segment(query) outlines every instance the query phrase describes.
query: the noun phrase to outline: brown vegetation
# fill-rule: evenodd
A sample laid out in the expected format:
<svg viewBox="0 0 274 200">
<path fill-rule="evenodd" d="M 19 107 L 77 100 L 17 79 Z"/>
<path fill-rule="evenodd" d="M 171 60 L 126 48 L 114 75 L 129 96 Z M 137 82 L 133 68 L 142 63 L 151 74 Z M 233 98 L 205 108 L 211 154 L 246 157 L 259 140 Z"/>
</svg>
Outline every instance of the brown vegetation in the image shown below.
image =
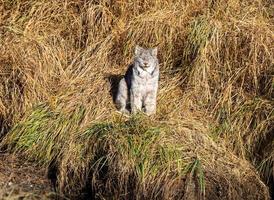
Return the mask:
<svg viewBox="0 0 274 200">
<path fill-rule="evenodd" d="M 43 167 L 51 169 L 56 173 L 58 192 L 72 198 L 81 195 L 87 190 L 98 199 L 114 197 L 118 199 L 190 199 L 198 198 L 215 199 L 269 199 L 269 192 L 265 184 L 270 184 L 273 177 L 273 103 L 273 72 L 274 45 L 273 36 L 273 6 L 270 0 L 229 0 L 205 1 L 199 0 L 113 1 L 99 0 L 91 1 L 79 0 L 57 1 L 52 0 L 36 1 L 19 1 L 1 0 L 0 8 L 0 132 L 2 149 L 21 154 Z M 147 47 L 159 46 L 161 73 L 157 113 L 154 117 L 148 118 L 142 114 L 126 119 L 115 113 L 112 97 L 117 77 L 125 72 L 132 59 L 135 44 Z"/>
<path fill-rule="evenodd" d="M 53 199 L 55 196 L 51 189 L 50 185 L 50 181 L 44 177 L 44 169 L 40 169 L 32 163 L 24 161 L 23 159 L 20 159 L 16 156 L 9 154 L 5 154 L 0 152 L 0 199 L 3 200 L 31 199 L 36 200 L 43 198 L 44 199 Z"/>
</svg>

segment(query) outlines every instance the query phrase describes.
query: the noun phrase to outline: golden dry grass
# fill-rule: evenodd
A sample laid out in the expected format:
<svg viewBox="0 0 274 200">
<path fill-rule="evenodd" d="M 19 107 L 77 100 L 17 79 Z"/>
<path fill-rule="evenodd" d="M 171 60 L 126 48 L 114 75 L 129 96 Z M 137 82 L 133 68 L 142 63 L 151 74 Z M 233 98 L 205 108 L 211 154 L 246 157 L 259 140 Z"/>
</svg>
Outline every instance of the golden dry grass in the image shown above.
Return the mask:
<svg viewBox="0 0 274 200">
<path fill-rule="evenodd" d="M 272 5 L 270 0 L 233 0 L 203 1 L 199 0 L 113 1 L 99 0 L 90 2 L 82 0 L 55 1 L 51 0 L 39 1 L 15 1 L 1 0 L 0 8 L 0 117 L 2 148 L 22 154 L 45 167 L 53 166 L 57 168 L 58 191 L 70 197 L 79 196 L 88 185 L 96 198 L 137 199 L 192 199 L 196 198 L 217 199 L 269 199 L 268 190 L 264 183 L 273 178 L 273 88 L 274 82 L 273 73 L 274 42 Z M 132 60 L 133 48 L 137 44 L 149 47 L 158 45 L 161 74 L 157 114 L 149 119 L 141 114 L 127 119 L 116 114 L 112 96 L 118 77 L 123 74 Z"/>
</svg>

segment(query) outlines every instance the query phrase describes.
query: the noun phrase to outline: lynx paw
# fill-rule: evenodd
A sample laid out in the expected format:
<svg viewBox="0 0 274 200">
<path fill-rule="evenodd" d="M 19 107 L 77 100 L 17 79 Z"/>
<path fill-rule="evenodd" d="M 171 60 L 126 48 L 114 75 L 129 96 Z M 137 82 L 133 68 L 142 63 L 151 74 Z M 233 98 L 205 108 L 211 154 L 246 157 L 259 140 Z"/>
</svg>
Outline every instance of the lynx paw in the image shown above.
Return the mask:
<svg viewBox="0 0 274 200">
<path fill-rule="evenodd" d="M 115 111 L 125 116 L 129 117 L 130 113 L 127 109 L 122 109 Z"/>
</svg>

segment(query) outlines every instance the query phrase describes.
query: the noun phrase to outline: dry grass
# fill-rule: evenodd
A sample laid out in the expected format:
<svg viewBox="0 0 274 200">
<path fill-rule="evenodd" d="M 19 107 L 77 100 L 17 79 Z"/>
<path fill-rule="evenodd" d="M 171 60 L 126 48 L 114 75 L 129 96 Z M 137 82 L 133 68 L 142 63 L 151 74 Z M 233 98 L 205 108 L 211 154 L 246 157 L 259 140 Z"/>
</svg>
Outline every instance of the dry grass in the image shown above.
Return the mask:
<svg viewBox="0 0 274 200">
<path fill-rule="evenodd" d="M 269 199 L 268 192 L 257 173 L 256 167 L 266 181 L 273 178 L 273 96 L 274 74 L 273 18 L 271 1 L 262 0 L 174 1 L 170 0 L 112 1 L 99 0 L 90 2 L 78 0 L 60 1 L 15 1 L 1 0 L 0 8 L 0 136 L 4 137 L 1 145 L 10 151 L 23 153 L 28 158 L 45 167 L 56 167 L 59 192 L 71 197 L 79 195 L 89 185 L 94 196 L 99 199 L 114 197 L 124 199 L 134 196 L 134 199 L 193 199 L 197 198 L 216 199 Z M 149 119 L 141 114 L 126 120 L 115 113 L 112 96 L 118 76 L 124 73 L 132 59 L 133 47 L 137 44 L 149 47 L 159 45 L 161 75 L 157 115 Z"/>
</svg>

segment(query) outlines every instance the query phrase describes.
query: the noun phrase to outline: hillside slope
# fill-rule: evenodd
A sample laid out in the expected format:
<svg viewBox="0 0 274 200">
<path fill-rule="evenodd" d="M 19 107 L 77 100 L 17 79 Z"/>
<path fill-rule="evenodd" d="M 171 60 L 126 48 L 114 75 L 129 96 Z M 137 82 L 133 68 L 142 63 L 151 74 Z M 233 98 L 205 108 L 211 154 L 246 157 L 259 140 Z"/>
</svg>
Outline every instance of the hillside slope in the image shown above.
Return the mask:
<svg viewBox="0 0 274 200">
<path fill-rule="evenodd" d="M 229 0 L 205 1 L 199 0 L 115 1 L 99 0 L 91 1 L 79 0 L 57 1 L 50 0 L 28 1 L 13 1 L 3 0 L 0 6 L 0 128 L 1 149 L 12 153 L 19 154 L 40 166 L 55 171 L 58 192 L 71 198 L 75 198 L 86 192 L 98 199 L 130 199 L 269 199 L 269 190 L 266 185 L 272 187 L 273 177 L 273 104 L 274 66 L 273 17 L 271 0 Z M 158 46 L 161 72 L 157 114 L 149 118 L 141 114 L 127 118 L 117 114 L 113 101 L 118 81 L 132 61 L 133 51 L 136 44 L 146 47 Z"/>
</svg>

